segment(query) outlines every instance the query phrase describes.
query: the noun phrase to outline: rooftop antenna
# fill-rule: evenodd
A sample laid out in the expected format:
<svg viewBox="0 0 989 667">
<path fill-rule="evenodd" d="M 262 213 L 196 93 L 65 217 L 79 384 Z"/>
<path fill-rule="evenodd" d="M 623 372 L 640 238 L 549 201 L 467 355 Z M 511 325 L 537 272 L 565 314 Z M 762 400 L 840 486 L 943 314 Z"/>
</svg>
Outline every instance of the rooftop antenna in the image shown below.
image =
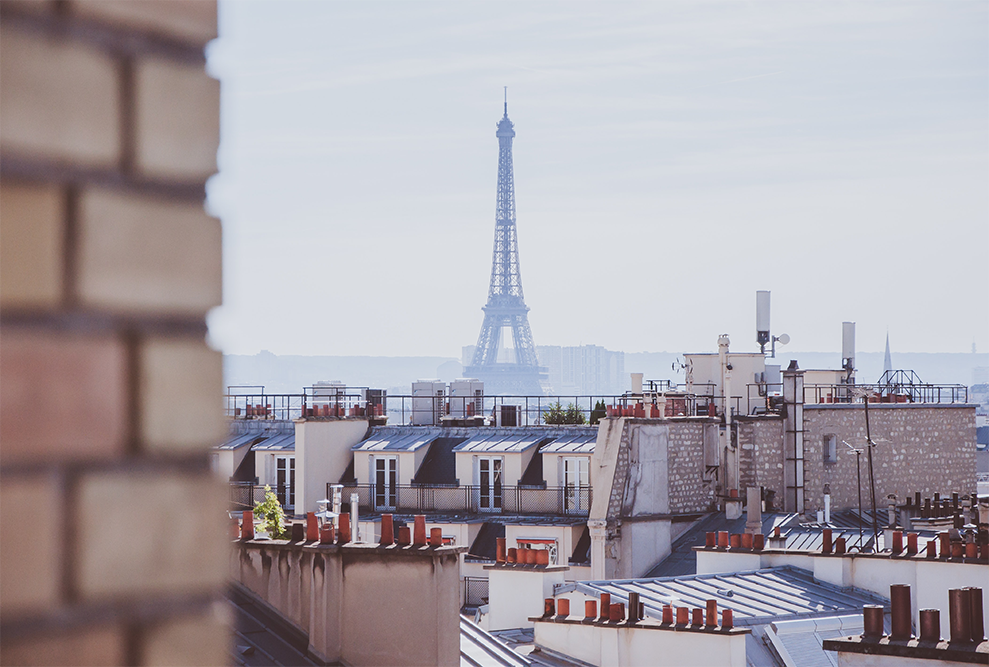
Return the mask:
<svg viewBox="0 0 989 667">
<path fill-rule="evenodd" d="M 504 86 L 504 114 L 507 119 L 507 86 Z"/>
<path fill-rule="evenodd" d="M 855 368 L 855 322 L 842 322 L 842 368 L 846 373 L 845 384 L 855 384 L 853 379 Z"/>
<path fill-rule="evenodd" d="M 770 341 L 770 291 L 760 290 L 756 292 L 756 300 L 757 312 L 756 316 L 757 342 L 760 346 L 761 353 L 765 354 L 765 344 Z"/>
<path fill-rule="evenodd" d="M 761 353 L 765 354 L 765 345 L 771 341 L 772 345 L 771 352 L 771 357 L 775 359 L 775 351 L 776 341 L 786 346 L 790 341 L 790 337 L 785 332 L 779 336 L 771 335 L 770 328 L 770 303 L 771 291 L 760 290 L 756 292 L 757 308 L 756 320 L 757 336 L 757 342 L 760 346 Z"/>
</svg>

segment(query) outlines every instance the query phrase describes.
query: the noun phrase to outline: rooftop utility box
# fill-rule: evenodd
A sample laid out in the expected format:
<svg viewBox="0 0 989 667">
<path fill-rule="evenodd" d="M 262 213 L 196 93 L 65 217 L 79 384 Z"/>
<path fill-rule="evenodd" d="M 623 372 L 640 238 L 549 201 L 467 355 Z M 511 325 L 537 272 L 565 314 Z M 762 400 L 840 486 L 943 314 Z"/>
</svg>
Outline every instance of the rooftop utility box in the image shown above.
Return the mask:
<svg viewBox="0 0 989 667">
<path fill-rule="evenodd" d="M 438 380 L 420 380 L 412 383 L 412 407 L 411 424 L 416 425 L 439 425 L 440 418 L 445 412 L 446 384 Z"/>
<path fill-rule="evenodd" d="M 495 425 L 499 427 L 513 427 L 521 425 L 521 405 L 499 405 L 495 411 Z"/>
<path fill-rule="evenodd" d="M 451 382 L 449 386 L 450 408 L 449 415 L 456 418 L 464 418 L 483 414 L 483 382 L 477 379 L 465 378 L 460 378 Z"/>
</svg>

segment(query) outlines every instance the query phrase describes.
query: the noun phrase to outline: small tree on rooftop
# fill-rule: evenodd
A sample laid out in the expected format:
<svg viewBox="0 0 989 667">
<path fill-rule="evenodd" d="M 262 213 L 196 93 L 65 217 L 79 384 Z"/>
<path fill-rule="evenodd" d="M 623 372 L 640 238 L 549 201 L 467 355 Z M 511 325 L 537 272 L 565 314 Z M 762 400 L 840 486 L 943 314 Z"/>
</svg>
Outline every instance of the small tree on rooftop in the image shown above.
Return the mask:
<svg viewBox="0 0 989 667">
<path fill-rule="evenodd" d="M 549 405 L 547 409 L 543 413 L 543 419 L 544 423 L 552 425 L 575 424 L 585 424 L 585 417 L 580 408 L 571 403 L 565 409 L 558 400 L 556 403 Z"/>
<path fill-rule="evenodd" d="M 269 485 L 265 485 L 265 496 L 263 500 L 258 502 L 254 508 L 254 516 L 263 521 L 262 528 L 269 535 L 271 539 L 283 539 L 286 535 L 287 531 L 283 528 L 284 518 L 284 512 L 276 495 L 271 489 Z"/>
<path fill-rule="evenodd" d="M 590 425 L 595 425 L 599 423 L 601 419 L 606 416 L 606 406 L 604 400 L 600 400 L 595 403 L 594 409 L 590 412 Z"/>
</svg>

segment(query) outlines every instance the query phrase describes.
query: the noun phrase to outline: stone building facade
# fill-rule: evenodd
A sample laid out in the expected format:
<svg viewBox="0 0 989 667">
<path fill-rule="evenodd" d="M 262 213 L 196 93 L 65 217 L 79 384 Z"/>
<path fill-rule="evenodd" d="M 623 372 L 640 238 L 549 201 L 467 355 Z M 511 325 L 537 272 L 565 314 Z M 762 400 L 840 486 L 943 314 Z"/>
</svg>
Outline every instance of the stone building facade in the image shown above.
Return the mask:
<svg viewBox="0 0 989 667">
<path fill-rule="evenodd" d="M 210 1 L 132 2 L 67 0 L 1 3 L 0 14 L 0 440 L 0 664 L 224 664 L 229 660 L 227 627 L 217 610 L 227 566 L 226 489 L 209 473 L 207 449 L 223 437 L 221 356 L 205 344 L 207 311 L 221 302 L 221 228 L 204 210 L 205 180 L 215 172 L 219 131 L 219 83 L 205 73 L 204 46 L 217 35 L 216 4 Z"/>
<path fill-rule="evenodd" d="M 924 497 L 932 497 L 934 493 L 971 492 L 975 489 L 975 406 L 965 404 L 880 404 L 870 404 L 870 430 L 875 447 L 873 452 L 877 505 L 884 508 L 886 495 L 894 493 L 902 504 L 906 496 L 919 492 Z M 856 455 L 845 443 L 864 450 L 866 439 L 864 403 L 804 405 L 803 426 L 805 512 L 824 509 L 824 487 L 828 485 L 834 510 L 858 507 L 858 491 Z M 776 492 L 777 501 L 783 496 L 783 418 L 778 416 L 738 417 L 737 424 L 742 487 L 761 486 Z M 861 464 L 864 504 L 869 505 L 867 454 L 863 450 Z M 829 436 L 834 440 L 833 456 L 824 457 Z"/>
<path fill-rule="evenodd" d="M 873 453 L 877 504 L 884 508 L 887 494 L 895 494 L 903 504 L 905 496 L 920 492 L 922 497 L 932 497 L 934 493 L 975 492 L 975 406 L 962 404 L 901 404 L 870 404 L 870 433 L 875 446 Z M 856 456 L 842 441 L 863 449 L 866 439 L 864 403 L 831 405 L 808 405 L 804 407 L 805 487 L 808 510 L 822 509 L 824 484 L 830 485 L 832 507 L 847 508 L 857 506 Z M 837 444 L 835 462 L 825 462 L 823 448 L 827 435 L 834 435 Z M 867 477 L 867 455 L 862 453 L 863 497 L 868 504 Z"/>
<path fill-rule="evenodd" d="M 780 501 L 782 500 L 783 478 L 783 419 L 779 417 L 744 417 L 736 417 L 737 442 L 741 456 L 739 461 L 740 475 L 740 485 L 743 489 L 753 486 L 763 487 L 775 491 Z"/>
<path fill-rule="evenodd" d="M 723 508 L 726 475 L 724 425 L 717 417 L 676 417 L 664 419 L 608 418 L 601 422 L 592 462 L 594 494 L 588 523 L 592 541 L 592 578 L 625 578 L 641 576 L 670 552 L 675 520 Z M 875 442 L 874 459 L 877 504 L 884 509 L 886 494 L 895 494 L 900 502 L 918 491 L 925 497 L 957 491 L 966 493 L 975 490 L 975 405 L 940 404 L 870 403 L 870 431 Z M 802 428 L 803 513 L 811 514 L 824 508 L 824 485 L 829 485 L 833 509 L 856 508 L 858 499 L 855 456 L 841 441 L 860 447 L 866 442 L 864 403 L 804 405 Z M 785 490 L 784 467 L 785 416 L 777 414 L 738 417 L 733 421 L 731 442 L 739 449 L 740 498 L 748 486 L 759 486 L 774 492 L 776 509 L 782 508 Z M 863 501 L 869 503 L 867 461 L 862 455 Z M 831 436 L 836 446 L 832 459 L 824 460 L 825 436 Z"/>
</svg>

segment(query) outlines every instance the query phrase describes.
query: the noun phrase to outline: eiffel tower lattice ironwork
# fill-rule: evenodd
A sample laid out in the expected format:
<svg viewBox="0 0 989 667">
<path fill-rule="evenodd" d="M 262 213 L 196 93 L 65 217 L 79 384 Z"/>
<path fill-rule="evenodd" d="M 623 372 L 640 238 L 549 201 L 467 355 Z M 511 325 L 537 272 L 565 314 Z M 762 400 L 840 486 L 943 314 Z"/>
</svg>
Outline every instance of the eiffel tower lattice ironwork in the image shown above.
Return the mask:
<svg viewBox="0 0 989 667">
<path fill-rule="evenodd" d="M 485 382 L 485 394 L 539 395 L 543 393 L 541 383 L 546 377 L 546 370 L 539 365 L 527 315 L 529 309 L 524 301 L 518 252 L 512 149 L 515 133 L 513 124 L 507 117 L 507 97 L 503 117 L 498 124 L 496 134 L 499 144 L 498 184 L 493 259 L 488 299 L 483 309 L 484 319 L 471 364 L 464 369 L 466 375 L 476 377 Z M 499 359 L 502 343 L 502 335 L 510 328 L 515 358 Z"/>
</svg>

